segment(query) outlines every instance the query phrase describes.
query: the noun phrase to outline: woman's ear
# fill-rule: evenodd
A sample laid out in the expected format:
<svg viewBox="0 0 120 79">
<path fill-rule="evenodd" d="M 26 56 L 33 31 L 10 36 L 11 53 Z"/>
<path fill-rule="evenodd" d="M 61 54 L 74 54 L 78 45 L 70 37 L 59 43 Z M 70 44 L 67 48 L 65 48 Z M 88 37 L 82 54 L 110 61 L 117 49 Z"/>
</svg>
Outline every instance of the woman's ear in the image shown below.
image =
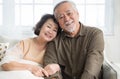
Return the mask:
<svg viewBox="0 0 120 79">
<path fill-rule="evenodd" d="M 39 35 L 41 31 L 41 28 L 39 28 Z"/>
</svg>

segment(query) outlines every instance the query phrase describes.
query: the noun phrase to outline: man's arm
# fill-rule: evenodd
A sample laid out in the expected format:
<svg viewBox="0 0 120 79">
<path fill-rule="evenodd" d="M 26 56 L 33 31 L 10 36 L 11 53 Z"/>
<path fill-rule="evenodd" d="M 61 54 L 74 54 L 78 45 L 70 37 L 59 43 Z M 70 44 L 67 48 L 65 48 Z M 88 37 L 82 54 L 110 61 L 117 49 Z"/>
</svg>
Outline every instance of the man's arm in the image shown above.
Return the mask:
<svg viewBox="0 0 120 79">
<path fill-rule="evenodd" d="M 52 63 L 57 64 L 57 59 L 56 52 L 56 48 L 53 40 L 52 42 L 50 42 L 47 46 L 47 47 L 44 57 L 43 63 L 44 67 L 49 64 L 54 64 Z"/>
<path fill-rule="evenodd" d="M 89 45 L 86 59 L 84 71 L 82 75 L 81 79 L 97 79 L 98 76 L 101 69 L 102 63 L 103 65 L 104 53 L 103 55 L 104 45 L 103 32 L 100 30 L 96 30 L 92 33 L 91 38 L 90 45 Z"/>
<path fill-rule="evenodd" d="M 58 64 L 49 64 L 43 68 L 46 70 L 49 75 L 52 75 L 61 70 L 60 69 L 60 68 Z"/>
<path fill-rule="evenodd" d="M 47 47 L 47 48 L 44 58 L 44 69 L 48 72 L 49 76 L 49 77 L 45 79 L 53 79 L 54 78 L 58 79 L 62 79 L 61 76 L 60 69 L 57 59 L 57 57 L 56 52 L 57 54 L 56 49 L 54 42 L 50 42 Z"/>
</svg>

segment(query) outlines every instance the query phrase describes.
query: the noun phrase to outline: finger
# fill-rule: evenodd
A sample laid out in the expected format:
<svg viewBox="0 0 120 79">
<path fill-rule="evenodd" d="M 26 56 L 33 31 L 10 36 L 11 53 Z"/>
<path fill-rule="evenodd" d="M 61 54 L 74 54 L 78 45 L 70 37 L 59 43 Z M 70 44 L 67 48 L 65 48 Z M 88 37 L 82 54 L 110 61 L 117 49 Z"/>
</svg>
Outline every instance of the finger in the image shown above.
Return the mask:
<svg viewBox="0 0 120 79">
<path fill-rule="evenodd" d="M 48 72 L 46 70 L 42 69 L 42 73 L 47 77 L 49 76 Z"/>
<path fill-rule="evenodd" d="M 41 72 L 43 71 L 38 70 L 35 74 L 36 76 L 40 76 L 41 77 L 45 75 Z"/>
<path fill-rule="evenodd" d="M 51 65 L 47 65 L 44 69 L 46 70 L 51 69 Z"/>
</svg>

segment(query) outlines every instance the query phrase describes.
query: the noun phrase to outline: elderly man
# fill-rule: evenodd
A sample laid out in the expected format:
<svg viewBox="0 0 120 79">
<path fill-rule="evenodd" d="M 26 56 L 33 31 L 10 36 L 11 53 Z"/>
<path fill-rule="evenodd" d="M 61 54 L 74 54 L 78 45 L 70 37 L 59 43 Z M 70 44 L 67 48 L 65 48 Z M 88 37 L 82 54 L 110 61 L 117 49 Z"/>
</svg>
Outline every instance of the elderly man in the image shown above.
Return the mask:
<svg viewBox="0 0 120 79">
<path fill-rule="evenodd" d="M 55 6 L 54 11 L 54 15 L 59 24 L 62 29 L 61 33 L 58 36 L 55 40 L 50 43 L 49 44 L 45 54 L 44 63 L 46 67 L 45 68 L 48 72 L 51 75 L 55 74 L 59 70 L 62 74 L 63 79 L 99 79 L 99 75 L 103 61 L 104 57 L 103 51 L 104 49 L 104 45 L 103 32 L 99 29 L 95 27 L 91 27 L 83 25 L 80 21 L 79 23 L 79 14 L 77 9 L 74 3 L 70 1 L 62 1 Z"/>
</svg>

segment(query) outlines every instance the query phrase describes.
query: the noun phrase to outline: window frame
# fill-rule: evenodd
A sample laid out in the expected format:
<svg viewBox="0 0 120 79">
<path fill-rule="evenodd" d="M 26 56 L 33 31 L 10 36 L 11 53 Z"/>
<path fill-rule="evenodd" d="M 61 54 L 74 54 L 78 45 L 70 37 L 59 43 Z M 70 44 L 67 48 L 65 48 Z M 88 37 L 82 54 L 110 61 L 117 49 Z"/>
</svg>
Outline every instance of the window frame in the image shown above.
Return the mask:
<svg viewBox="0 0 120 79">
<path fill-rule="evenodd" d="M 22 3 L 22 5 L 32 5 L 33 7 L 33 24 L 31 25 L 26 25 L 26 26 L 21 24 L 21 20 L 20 18 L 20 23 L 19 25 L 15 25 L 15 4 L 16 6 L 15 0 L 3 0 L 3 4 L 5 4 L 3 6 L 2 3 L 0 3 L 0 6 L 1 4 L 3 7 L 2 13 L 3 17 L 2 24 L 0 27 L 1 33 L 2 35 L 6 35 L 13 38 L 13 37 L 21 39 L 20 38 L 26 38 L 32 36 L 34 36 L 32 29 L 35 25 L 36 24 L 35 17 L 35 12 L 34 14 L 35 9 L 35 5 L 52 5 L 54 7 L 56 4 L 57 2 L 58 4 L 59 0 L 53 0 L 53 3 L 35 3 L 35 0 L 33 0 L 33 3 Z M 113 3 L 114 5 L 114 0 L 105 0 L 105 26 L 104 31 L 103 29 L 105 35 L 114 35 L 114 19 L 115 19 L 113 15 L 114 15 L 114 9 L 113 5 L 114 7 Z M 78 4 L 78 3 L 75 5 L 85 5 L 85 6 L 88 4 Z M 15 34 L 14 32 L 18 29 L 19 29 Z M 3 29 L 6 29 L 4 32 Z M 21 16 L 22 15 L 18 16 L 21 17 Z M 88 0 L 83 0 L 86 1 Z M 22 0 L 18 0 L 20 1 Z M 18 2 L 17 4 L 19 4 Z M 73 1 L 74 3 L 74 0 Z M 110 16 L 112 17 L 109 17 Z M 29 27 L 31 28 L 28 28 Z M 22 29 L 23 28 L 25 29 Z M 19 37 L 18 36 L 19 34 Z"/>
</svg>

